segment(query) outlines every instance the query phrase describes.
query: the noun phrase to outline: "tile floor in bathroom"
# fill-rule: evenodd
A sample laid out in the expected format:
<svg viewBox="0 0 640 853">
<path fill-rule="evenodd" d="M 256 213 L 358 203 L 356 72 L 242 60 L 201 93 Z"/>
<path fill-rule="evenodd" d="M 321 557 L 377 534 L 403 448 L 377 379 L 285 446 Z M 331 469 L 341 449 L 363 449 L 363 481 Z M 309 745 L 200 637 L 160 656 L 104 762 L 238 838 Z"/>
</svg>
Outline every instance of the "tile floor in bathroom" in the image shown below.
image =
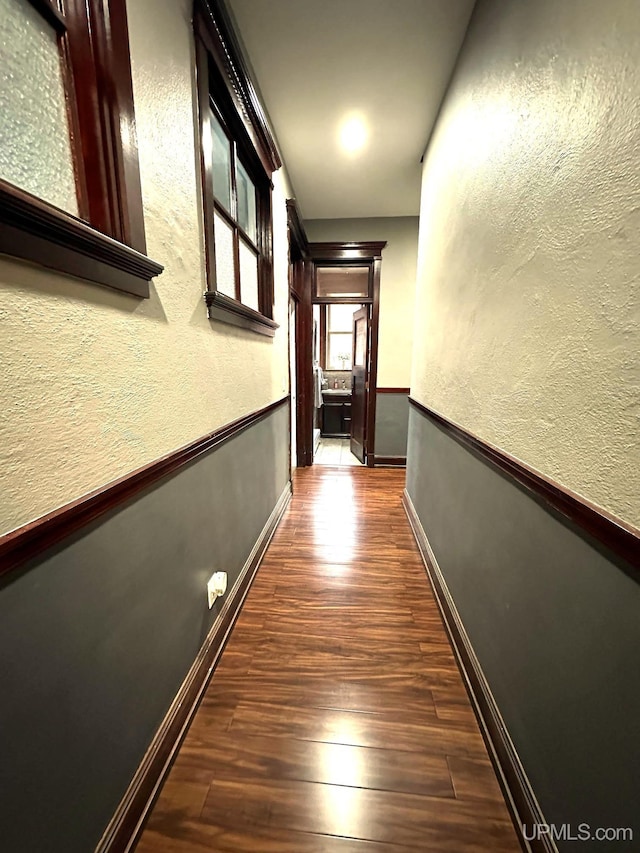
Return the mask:
<svg viewBox="0 0 640 853">
<path fill-rule="evenodd" d="M 347 438 L 329 438 L 321 437 L 314 459 L 314 464 L 322 465 L 343 466 L 362 466 L 358 459 L 350 451 L 350 440 Z"/>
</svg>

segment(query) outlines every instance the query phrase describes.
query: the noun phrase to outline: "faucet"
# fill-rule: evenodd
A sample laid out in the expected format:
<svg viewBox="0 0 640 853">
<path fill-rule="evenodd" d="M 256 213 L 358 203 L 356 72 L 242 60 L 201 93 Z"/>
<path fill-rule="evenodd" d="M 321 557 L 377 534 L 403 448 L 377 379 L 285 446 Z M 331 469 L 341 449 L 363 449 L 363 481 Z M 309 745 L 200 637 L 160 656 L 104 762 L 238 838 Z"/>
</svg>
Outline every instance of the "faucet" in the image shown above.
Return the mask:
<svg viewBox="0 0 640 853">
<path fill-rule="evenodd" d="M 346 381 L 344 378 L 342 381 L 342 388 L 345 389 L 346 389 Z"/>
</svg>

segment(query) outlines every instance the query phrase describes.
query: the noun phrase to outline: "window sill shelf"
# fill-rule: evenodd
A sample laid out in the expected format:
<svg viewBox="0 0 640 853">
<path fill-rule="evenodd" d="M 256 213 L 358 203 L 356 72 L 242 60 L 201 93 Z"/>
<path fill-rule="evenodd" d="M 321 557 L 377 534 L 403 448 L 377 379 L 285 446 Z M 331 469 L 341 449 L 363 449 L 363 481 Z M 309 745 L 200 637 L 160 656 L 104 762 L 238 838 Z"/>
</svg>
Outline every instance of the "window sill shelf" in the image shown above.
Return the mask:
<svg viewBox="0 0 640 853">
<path fill-rule="evenodd" d="M 5 182 L 0 181 L 0 253 L 24 260 L 144 298 L 149 298 L 149 280 L 163 271 L 163 266 L 137 251 L 95 230 L 88 224 Z"/>
<path fill-rule="evenodd" d="M 245 329 L 270 337 L 275 337 L 275 331 L 280 327 L 278 323 L 232 298 L 218 291 L 207 291 L 204 295 L 208 310 L 209 318 Z"/>
</svg>

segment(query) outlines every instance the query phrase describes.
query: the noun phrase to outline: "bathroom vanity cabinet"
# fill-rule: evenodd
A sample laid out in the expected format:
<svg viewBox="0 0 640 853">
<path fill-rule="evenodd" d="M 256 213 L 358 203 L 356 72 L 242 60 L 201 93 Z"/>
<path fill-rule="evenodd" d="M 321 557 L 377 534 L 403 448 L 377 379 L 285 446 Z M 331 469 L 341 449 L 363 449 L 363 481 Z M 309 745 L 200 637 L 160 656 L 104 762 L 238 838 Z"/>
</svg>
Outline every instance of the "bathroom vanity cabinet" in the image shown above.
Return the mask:
<svg viewBox="0 0 640 853">
<path fill-rule="evenodd" d="M 321 435 L 328 437 L 344 437 L 350 435 L 351 427 L 351 391 L 342 389 L 329 389 L 322 392 L 323 399 L 321 427 Z"/>
</svg>

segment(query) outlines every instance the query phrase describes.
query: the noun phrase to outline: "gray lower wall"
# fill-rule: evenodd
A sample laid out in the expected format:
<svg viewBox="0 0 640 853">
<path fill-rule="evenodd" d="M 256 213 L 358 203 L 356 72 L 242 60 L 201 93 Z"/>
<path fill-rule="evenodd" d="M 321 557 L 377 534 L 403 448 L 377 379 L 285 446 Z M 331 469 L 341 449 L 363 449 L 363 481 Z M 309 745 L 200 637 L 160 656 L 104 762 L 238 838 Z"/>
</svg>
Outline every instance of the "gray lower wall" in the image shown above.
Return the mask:
<svg viewBox="0 0 640 853">
<path fill-rule="evenodd" d="M 376 398 L 375 439 L 375 456 L 398 456 L 405 457 L 407 452 L 407 442 L 409 411 L 408 394 L 401 394 L 377 393 Z"/>
<path fill-rule="evenodd" d="M 218 608 L 207 609 L 206 582 L 214 570 L 227 570 L 231 588 L 289 480 L 288 442 L 289 406 L 284 404 L 263 420 L 155 486 L 14 576 L 0 590 L 0 847 L 4 853 L 89 853 L 93 850 L 217 616 Z"/>
<path fill-rule="evenodd" d="M 548 822 L 573 824 L 588 823 L 593 827 L 634 827 L 634 843 L 579 842 L 580 850 L 638 850 L 640 831 L 637 802 L 640 789 L 640 669 L 637 662 L 640 639 L 640 587 L 619 568 L 613 556 L 601 552 L 507 477 L 466 449 L 413 407 L 409 419 L 407 488 L 508 729 Z M 558 842 L 560 850 L 576 849 L 576 843 Z"/>
</svg>

